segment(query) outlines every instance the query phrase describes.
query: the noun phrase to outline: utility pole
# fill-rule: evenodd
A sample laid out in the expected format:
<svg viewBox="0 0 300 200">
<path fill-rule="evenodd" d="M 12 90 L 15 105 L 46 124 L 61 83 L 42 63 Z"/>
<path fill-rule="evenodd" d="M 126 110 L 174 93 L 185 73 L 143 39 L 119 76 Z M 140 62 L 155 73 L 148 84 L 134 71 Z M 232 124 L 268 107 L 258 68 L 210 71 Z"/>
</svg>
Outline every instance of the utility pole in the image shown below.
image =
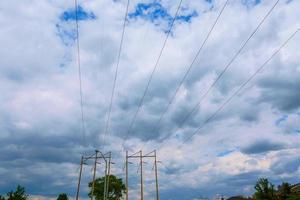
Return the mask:
<svg viewBox="0 0 300 200">
<path fill-rule="evenodd" d="M 91 196 L 91 200 L 93 200 L 94 192 L 95 182 L 96 170 L 97 164 L 98 152 L 100 151 L 96 150 L 95 149 L 96 154 L 95 155 L 94 169 L 93 176 L 92 189 Z"/>
<path fill-rule="evenodd" d="M 106 159 L 105 161 L 105 169 L 104 184 L 104 190 L 102 191 L 104 191 L 103 195 L 103 199 L 106 200 L 106 190 L 107 184 L 106 186 L 107 180 L 107 166 L 108 164 Z"/>
<path fill-rule="evenodd" d="M 141 175 L 140 173 L 140 179 L 141 193 L 141 200 L 145 199 L 143 197 L 143 159 L 142 150 L 140 150 L 140 171 Z"/>
<path fill-rule="evenodd" d="M 125 173 L 126 173 L 125 177 L 126 181 L 125 179 L 126 189 L 126 199 L 124 200 L 128 200 L 128 151 L 126 151 L 126 155 L 125 166 Z"/>
<path fill-rule="evenodd" d="M 110 175 L 110 171 L 111 157 L 111 152 L 109 152 L 108 163 L 107 179 L 107 183 L 105 192 L 106 194 L 106 199 L 108 200 L 109 198 L 109 187 Z"/>
<path fill-rule="evenodd" d="M 155 175 L 156 187 L 156 200 L 159 200 L 159 196 L 158 185 L 158 176 L 157 167 L 157 163 L 156 150 L 154 150 L 154 158 L 155 162 L 154 160 Z"/>
<path fill-rule="evenodd" d="M 105 170 L 104 183 L 104 187 L 103 192 L 104 190 L 103 195 L 103 200 L 106 200 L 106 189 L 107 185 L 106 187 L 107 177 L 107 163 L 108 165 L 105 155 L 101 152 L 100 152 L 103 159 L 104 159 L 105 163 Z"/>
<path fill-rule="evenodd" d="M 82 171 L 83 159 L 83 155 L 81 158 L 80 165 L 80 169 L 78 183 L 76 195 L 76 200 L 78 200 L 79 196 L 80 185 L 81 181 Z"/>
<path fill-rule="evenodd" d="M 143 159 L 146 158 L 154 158 L 154 167 L 151 169 L 155 168 L 155 177 L 156 195 L 156 200 L 159 200 L 159 193 L 158 186 L 159 188 L 158 181 L 158 174 L 157 163 L 160 161 L 157 161 L 156 152 L 155 150 L 150 152 L 150 153 L 143 155 L 142 150 L 139 151 L 131 155 L 128 155 L 128 151 L 126 151 L 125 170 L 126 178 L 125 176 L 126 188 L 126 195 L 125 200 L 128 200 L 129 191 L 128 178 L 128 164 L 132 162 L 129 162 L 129 159 L 139 159 L 139 166 L 138 173 L 140 170 L 140 200 L 144 200 L 144 195 L 143 170 Z"/>
<path fill-rule="evenodd" d="M 106 188 L 107 181 L 106 176 L 107 178 L 107 174 L 110 174 L 110 166 L 108 167 L 107 159 L 109 159 L 110 164 L 111 162 L 111 152 L 104 154 L 101 151 L 95 150 L 95 153 L 91 155 L 87 156 L 81 156 L 80 169 L 78 181 L 76 196 L 76 200 L 79 200 L 79 194 L 80 190 L 81 182 L 83 167 L 86 161 L 94 159 L 93 177 L 91 193 L 91 200 L 95 199 L 94 198 L 95 186 L 96 175 L 97 169 L 97 164 L 101 164 L 102 163 L 98 162 L 97 163 L 98 159 L 104 159 L 105 161 L 105 173 L 104 192 L 104 196 L 103 200 L 107 200 L 106 197 L 106 190 L 107 192 L 108 188 Z M 100 153 L 101 155 L 98 154 Z"/>
</svg>

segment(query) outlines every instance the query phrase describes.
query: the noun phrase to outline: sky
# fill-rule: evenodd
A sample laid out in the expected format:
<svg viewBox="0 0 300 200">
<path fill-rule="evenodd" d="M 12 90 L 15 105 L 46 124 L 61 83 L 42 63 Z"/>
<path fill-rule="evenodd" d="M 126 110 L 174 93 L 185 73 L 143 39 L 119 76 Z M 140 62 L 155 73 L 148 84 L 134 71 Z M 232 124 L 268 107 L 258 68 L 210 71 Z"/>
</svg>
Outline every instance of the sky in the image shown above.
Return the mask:
<svg viewBox="0 0 300 200">
<path fill-rule="evenodd" d="M 251 195 L 254 191 L 253 187 L 258 178 L 265 177 L 277 185 L 284 181 L 294 184 L 300 182 L 300 68 L 299 31 L 240 91 L 239 89 L 300 26 L 299 18 L 300 0 L 281 0 L 223 74 L 222 71 L 239 50 L 277 0 L 229 0 L 214 28 L 164 116 L 160 119 L 173 96 L 184 74 L 192 62 L 224 4 L 226 0 L 183 0 L 176 18 L 175 13 L 180 0 L 130 0 L 125 26 L 124 38 L 119 63 L 118 73 L 107 135 L 104 134 L 112 91 L 127 0 L 78 0 L 78 17 L 84 123 L 85 131 L 82 126 L 77 54 L 76 16 L 74 2 L 65 0 L 0 1 L 0 56 L 0 194 L 4 194 L 19 184 L 25 187 L 32 199 L 51 199 L 63 192 L 75 197 L 81 155 L 92 154 L 96 148 L 104 152 L 112 151 L 113 159 L 112 173 L 124 178 L 125 149 L 132 153 L 143 150 L 144 154 L 156 149 L 158 158 L 158 173 L 161 200 L 195 200 L 203 198 L 215 199 L 220 196 Z M 145 199 L 155 199 L 154 173 L 152 169 L 153 161 L 148 159 L 145 164 Z M 138 200 L 139 190 L 138 162 L 133 160 L 130 170 L 130 197 Z M 169 36 L 140 109 L 131 129 L 130 124 L 137 110 L 154 66 L 168 34 Z M 92 160 L 84 168 L 81 197 L 86 198 L 88 181 L 92 178 Z M 203 99 L 203 96 L 221 73 L 222 76 Z M 103 164 L 98 167 L 97 176 L 103 176 Z M 197 109 L 182 123 L 195 104 Z M 228 98 L 232 99 L 216 113 Z"/>
</svg>

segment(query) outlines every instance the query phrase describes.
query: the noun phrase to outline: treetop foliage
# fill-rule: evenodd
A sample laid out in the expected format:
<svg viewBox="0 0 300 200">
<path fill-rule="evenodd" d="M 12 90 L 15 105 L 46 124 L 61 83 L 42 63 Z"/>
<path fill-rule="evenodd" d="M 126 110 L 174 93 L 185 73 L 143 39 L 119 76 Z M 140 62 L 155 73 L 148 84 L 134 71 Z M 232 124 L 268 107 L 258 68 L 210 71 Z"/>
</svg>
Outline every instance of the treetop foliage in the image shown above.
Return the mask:
<svg viewBox="0 0 300 200">
<path fill-rule="evenodd" d="M 0 195 L 0 200 L 27 200 L 28 198 L 28 196 L 25 191 L 25 188 L 20 186 L 21 185 L 18 185 L 15 191 L 11 191 L 7 193 L 6 198 L 5 197 Z"/>
<path fill-rule="evenodd" d="M 66 193 L 63 193 L 59 194 L 59 195 L 57 199 L 58 200 L 69 200 L 69 199 Z"/>
</svg>

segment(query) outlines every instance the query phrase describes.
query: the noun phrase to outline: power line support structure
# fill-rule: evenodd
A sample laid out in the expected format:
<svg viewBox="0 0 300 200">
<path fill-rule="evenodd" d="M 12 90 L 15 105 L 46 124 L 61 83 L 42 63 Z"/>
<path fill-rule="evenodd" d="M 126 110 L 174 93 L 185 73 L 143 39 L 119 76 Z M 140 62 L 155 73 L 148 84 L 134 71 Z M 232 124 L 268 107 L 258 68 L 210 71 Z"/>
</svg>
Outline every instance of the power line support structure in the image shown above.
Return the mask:
<svg viewBox="0 0 300 200">
<path fill-rule="evenodd" d="M 140 180 L 141 194 L 141 200 L 145 199 L 144 198 L 143 191 L 143 159 L 142 150 L 140 150 Z"/>
<path fill-rule="evenodd" d="M 125 167 L 125 181 L 126 191 L 126 195 L 125 193 L 126 197 L 125 200 L 128 200 L 128 151 L 126 151 Z"/>
<path fill-rule="evenodd" d="M 106 200 L 108 197 L 108 191 L 109 177 L 107 180 L 107 175 L 111 174 L 110 173 L 110 164 L 112 163 L 111 160 L 111 152 L 110 152 L 103 154 L 101 151 L 95 150 L 95 153 L 89 156 L 81 156 L 80 169 L 78 181 L 76 196 L 76 200 L 79 200 L 79 196 L 81 184 L 82 173 L 83 169 L 83 165 L 87 165 L 87 163 L 86 162 L 90 160 L 94 160 L 93 169 L 93 176 L 91 194 L 91 200 L 95 199 L 94 198 L 95 183 L 96 177 L 97 168 L 97 164 L 101 164 L 102 163 L 98 162 L 99 159 L 103 159 L 105 162 L 105 170 L 104 175 L 105 173 L 104 189 L 103 187 L 104 195 L 103 194 L 104 200 Z"/>
<path fill-rule="evenodd" d="M 109 188 L 110 178 L 110 174 L 111 164 L 113 164 L 111 161 L 111 152 L 107 153 L 109 154 L 108 158 L 108 162 L 105 163 L 108 165 L 105 178 L 106 178 L 106 191 L 105 189 L 106 200 L 109 200 Z"/>
<path fill-rule="evenodd" d="M 159 194 L 158 179 L 157 164 L 156 150 L 154 150 L 154 162 L 155 176 L 156 190 L 156 200 L 159 200 Z"/>
<path fill-rule="evenodd" d="M 156 196 L 156 200 L 159 200 L 159 193 L 158 176 L 158 172 L 157 163 L 158 163 L 157 159 L 156 150 L 153 151 L 144 155 L 143 156 L 142 150 L 139 151 L 131 155 L 128 155 L 128 151 L 126 151 L 125 169 L 125 173 L 126 177 L 125 176 L 126 188 L 126 198 L 124 199 L 128 200 L 129 193 L 129 189 L 128 178 L 129 177 L 128 170 L 128 164 L 132 162 L 129 162 L 129 159 L 139 159 L 139 164 L 140 170 L 139 168 L 140 174 L 140 200 L 144 200 L 144 187 L 143 170 L 144 158 L 150 158 L 154 159 L 155 180 Z"/>
<path fill-rule="evenodd" d="M 105 171 L 104 175 L 105 173 L 104 178 L 104 188 L 103 192 L 104 190 L 103 195 L 103 200 L 106 200 L 106 194 L 107 180 L 107 170 L 108 166 L 107 159 L 103 153 L 101 152 L 100 151 L 101 156 L 105 162 Z"/>
<path fill-rule="evenodd" d="M 83 155 L 81 158 L 80 164 L 80 168 L 78 182 L 76 196 L 76 200 L 78 200 L 79 196 L 79 193 L 81 181 L 82 172 L 83 160 Z"/>
<path fill-rule="evenodd" d="M 97 159 L 99 151 L 97 150 L 95 150 L 95 159 L 94 163 L 93 176 L 92 187 L 91 196 L 91 200 L 93 200 L 94 193 L 95 181 L 96 172 L 97 164 Z"/>
</svg>

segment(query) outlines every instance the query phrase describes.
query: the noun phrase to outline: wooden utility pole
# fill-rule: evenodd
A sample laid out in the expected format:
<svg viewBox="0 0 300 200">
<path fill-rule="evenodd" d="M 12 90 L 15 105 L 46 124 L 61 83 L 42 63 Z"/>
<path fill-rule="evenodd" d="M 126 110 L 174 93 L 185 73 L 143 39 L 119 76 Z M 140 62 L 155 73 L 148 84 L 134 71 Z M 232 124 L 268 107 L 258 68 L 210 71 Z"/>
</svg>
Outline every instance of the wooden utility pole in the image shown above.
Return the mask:
<svg viewBox="0 0 300 200">
<path fill-rule="evenodd" d="M 159 200 L 158 180 L 157 163 L 156 151 L 155 150 L 149 153 L 144 155 L 142 154 L 142 150 L 139 151 L 131 155 L 128 155 L 128 151 L 126 151 L 125 169 L 126 177 L 126 196 L 125 200 L 128 200 L 129 191 L 128 180 L 128 163 L 130 163 L 129 160 L 131 158 L 139 159 L 139 167 L 138 172 L 140 169 L 140 200 L 144 200 L 144 194 L 143 175 L 143 158 L 154 158 L 155 177 L 156 185 L 156 200 Z"/>
<path fill-rule="evenodd" d="M 125 177 L 126 181 L 125 179 L 126 189 L 126 199 L 124 200 L 128 200 L 128 151 L 126 151 L 126 155 L 125 166 L 125 173 L 126 173 Z"/>
<path fill-rule="evenodd" d="M 141 194 L 141 200 L 143 200 L 144 199 L 143 194 L 143 159 L 142 150 L 140 150 L 140 180 Z"/>
<path fill-rule="evenodd" d="M 110 171 L 111 157 L 111 152 L 109 152 L 108 163 L 107 179 L 106 190 L 105 191 L 106 195 L 106 199 L 109 200 L 109 189 L 110 175 Z"/>
<path fill-rule="evenodd" d="M 95 160 L 94 165 L 93 176 L 92 189 L 91 196 L 91 200 L 93 200 L 94 192 L 95 182 L 96 170 L 97 164 L 98 152 L 100 151 L 96 150 L 95 149 L 96 154 L 95 155 Z"/>
<path fill-rule="evenodd" d="M 154 157 L 155 161 L 154 162 L 155 174 L 156 188 L 156 200 L 159 200 L 159 190 L 158 187 L 159 189 L 158 184 L 158 176 L 157 167 L 157 163 L 156 150 L 154 150 Z"/>
<path fill-rule="evenodd" d="M 105 170 L 104 183 L 104 187 L 103 192 L 104 190 L 103 195 L 103 200 L 106 200 L 106 189 L 107 185 L 106 187 L 107 179 L 107 165 L 108 165 L 105 155 L 101 152 L 100 152 L 103 159 L 104 159 L 105 163 Z"/>
<path fill-rule="evenodd" d="M 76 196 L 76 200 L 79 200 L 79 195 L 81 183 L 81 179 L 82 175 L 83 165 L 87 163 L 84 162 L 93 159 L 94 159 L 93 177 L 91 193 L 91 200 L 95 199 L 94 198 L 95 185 L 97 168 L 97 164 L 100 164 L 100 162 L 96 162 L 100 159 L 104 159 L 106 164 L 105 169 L 105 178 L 107 177 L 107 173 L 110 173 L 110 165 L 108 170 L 107 159 L 109 158 L 110 163 L 111 161 L 111 152 L 104 154 L 101 151 L 95 150 L 95 153 L 91 155 L 87 156 L 83 156 L 81 157 L 80 168 L 78 183 Z M 108 189 L 106 188 L 107 180 L 108 179 L 105 179 L 104 186 L 104 196 L 103 200 L 106 200 L 106 192 Z M 101 155 L 98 154 L 100 153 Z M 107 155 L 108 153 L 108 157 Z"/>
<path fill-rule="evenodd" d="M 79 193 L 81 181 L 82 172 L 83 160 L 83 155 L 81 158 L 80 167 L 79 176 L 77 189 L 76 196 L 76 200 L 78 200 L 79 196 Z"/>
</svg>

